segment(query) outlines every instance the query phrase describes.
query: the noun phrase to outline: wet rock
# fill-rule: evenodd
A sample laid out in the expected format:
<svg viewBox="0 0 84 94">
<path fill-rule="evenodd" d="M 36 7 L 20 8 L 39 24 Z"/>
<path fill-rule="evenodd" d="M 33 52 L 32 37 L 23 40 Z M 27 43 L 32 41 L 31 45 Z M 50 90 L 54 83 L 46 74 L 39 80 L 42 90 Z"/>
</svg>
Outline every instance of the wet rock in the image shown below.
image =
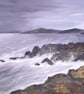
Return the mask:
<svg viewBox="0 0 84 94">
<path fill-rule="evenodd" d="M 38 66 L 41 64 L 37 63 L 34 65 Z"/>
<path fill-rule="evenodd" d="M 42 55 L 48 53 L 52 53 L 57 51 L 57 49 L 56 44 L 46 44 L 48 45 L 43 45 L 40 50 L 40 54 Z"/>
<path fill-rule="evenodd" d="M 39 85 L 34 85 L 29 87 L 24 90 L 20 90 L 10 93 L 13 94 L 84 94 L 84 66 L 82 67 L 77 70 L 70 70 L 68 74 L 67 75 L 63 74 L 58 74 L 52 77 L 49 77 L 47 81 L 43 84 Z"/>
<path fill-rule="evenodd" d="M 25 56 L 19 57 L 11 57 L 10 60 L 25 59 L 26 57 L 31 58 L 32 58 L 38 55 L 41 55 L 53 53 L 54 54 L 51 59 L 51 61 L 55 62 L 59 60 L 63 61 L 67 61 L 71 59 L 72 55 L 74 58 L 72 61 L 84 60 L 84 43 L 70 43 L 68 44 L 48 44 L 44 45 L 40 48 L 37 46 L 34 47 L 32 51 L 26 51 L 24 55 Z M 58 52 L 60 53 L 57 53 Z"/>
<path fill-rule="evenodd" d="M 30 57 L 31 56 L 31 52 L 30 51 L 26 51 L 24 57 Z"/>
<path fill-rule="evenodd" d="M 46 58 L 41 62 L 44 63 L 48 63 L 49 65 L 53 65 L 53 63 L 50 59 Z"/>
<path fill-rule="evenodd" d="M 79 56 L 73 61 L 84 60 L 84 54 L 83 54 Z"/>
<path fill-rule="evenodd" d="M 40 51 L 40 48 L 37 46 L 35 46 L 32 51 L 33 52 L 27 51 L 25 52 L 24 57 L 24 58 L 27 57 L 32 58 L 38 55 Z"/>
<path fill-rule="evenodd" d="M 34 47 L 31 53 L 30 51 L 25 52 L 24 58 L 25 57 L 27 57 L 32 58 L 38 55 L 42 55 L 52 53 L 55 55 L 51 58 L 54 59 L 56 62 L 56 58 L 58 60 L 64 60 L 62 61 L 70 59 L 71 56 L 74 56 L 76 58 L 81 55 L 84 54 L 84 43 L 71 43 L 67 44 L 48 44 L 44 45 L 40 48 L 37 46 Z M 58 54 L 56 53 L 59 52 Z"/>
<path fill-rule="evenodd" d="M 37 46 L 35 46 L 32 51 L 30 55 L 31 59 L 32 58 L 38 55 L 40 51 L 40 48 Z"/>
<path fill-rule="evenodd" d="M 61 60 L 62 62 L 67 61 L 70 59 L 71 55 L 66 51 L 62 51 L 59 53 L 57 53 L 52 56 L 51 60 L 55 62 Z"/>
<path fill-rule="evenodd" d="M 8 58 L 11 60 L 16 60 L 20 57 L 10 57 L 12 58 Z"/>
<path fill-rule="evenodd" d="M 5 62 L 5 60 L 0 59 L 0 62 Z"/>
</svg>

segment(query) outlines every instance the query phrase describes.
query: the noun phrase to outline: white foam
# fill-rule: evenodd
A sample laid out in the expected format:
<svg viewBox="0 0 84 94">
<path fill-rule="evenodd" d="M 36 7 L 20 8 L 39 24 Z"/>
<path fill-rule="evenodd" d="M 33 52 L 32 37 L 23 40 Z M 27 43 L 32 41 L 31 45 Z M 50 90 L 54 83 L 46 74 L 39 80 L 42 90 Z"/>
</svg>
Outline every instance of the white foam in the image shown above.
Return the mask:
<svg viewBox="0 0 84 94">
<path fill-rule="evenodd" d="M 51 54 L 47 54 L 45 55 L 40 56 L 42 57 L 38 56 L 37 56 L 31 59 L 29 58 L 19 60 L 21 59 L 19 59 L 14 61 L 12 60 L 5 63 L 1 65 L 0 66 L 0 94 L 8 94 L 13 91 L 20 89 L 23 89 L 31 85 L 37 84 L 41 84 L 41 83 L 45 82 L 46 79 L 50 76 L 52 76 L 59 73 L 65 73 L 65 74 L 67 73 L 69 69 L 75 69 L 79 68 L 79 67 L 84 65 L 84 62 L 83 61 L 71 62 L 72 61 L 64 62 L 60 62 L 62 61 L 55 62 L 55 64 L 54 65 L 50 65 L 46 63 L 41 63 L 42 60 L 47 57 L 49 58 L 53 55 Z M 35 63 L 40 63 L 40 66 L 36 66 Z"/>
</svg>

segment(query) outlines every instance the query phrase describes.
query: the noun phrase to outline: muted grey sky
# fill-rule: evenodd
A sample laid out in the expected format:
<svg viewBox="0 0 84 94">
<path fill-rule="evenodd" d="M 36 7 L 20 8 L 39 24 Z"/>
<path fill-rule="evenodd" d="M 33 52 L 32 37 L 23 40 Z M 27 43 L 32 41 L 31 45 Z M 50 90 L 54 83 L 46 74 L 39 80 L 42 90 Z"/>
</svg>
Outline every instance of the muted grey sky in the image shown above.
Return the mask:
<svg viewBox="0 0 84 94">
<path fill-rule="evenodd" d="M 13 31 L 24 31 L 32 29 L 41 28 L 46 28 L 61 29 L 76 28 L 80 28 L 84 29 L 84 0 L 0 0 L 0 32 Z"/>
</svg>

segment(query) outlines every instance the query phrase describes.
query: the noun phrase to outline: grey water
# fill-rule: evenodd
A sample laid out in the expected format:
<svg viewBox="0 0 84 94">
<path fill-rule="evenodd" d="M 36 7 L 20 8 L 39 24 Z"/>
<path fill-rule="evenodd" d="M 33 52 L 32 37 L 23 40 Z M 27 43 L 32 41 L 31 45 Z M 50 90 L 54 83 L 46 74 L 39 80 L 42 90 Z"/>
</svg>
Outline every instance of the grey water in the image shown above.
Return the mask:
<svg viewBox="0 0 84 94">
<path fill-rule="evenodd" d="M 46 81 L 49 76 L 52 76 L 58 73 L 67 73 L 69 69 L 75 69 L 83 65 L 84 65 L 84 64 L 81 60 L 81 64 L 80 62 L 73 63 L 75 62 L 68 62 L 70 63 L 62 62 L 58 62 L 55 64 L 51 66 L 47 64 L 41 64 L 39 67 L 34 65 L 36 62 L 40 63 L 42 59 L 49 55 L 45 55 L 41 57 L 36 57 L 32 59 L 27 58 L 27 59 L 22 60 L 18 60 L 14 61 L 8 60 L 9 57 L 14 56 L 23 55 L 25 51 L 30 50 L 32 50 L 33 47 L 37 45 L 40 46 L 42 46 L 44 44 L 54 43 L 55 44 L 61 43 L 78 42 L 84 42 L 84 35 L 80 34 L 0 34 L 0 59 L 3 59 L 7 61 L 3 63 L 1 61 L 0 64 L 0 94 L 8 94 L 14 90 L 23 89 L 31 85 L 36 84 L 42 83 Z"/>
</svg>

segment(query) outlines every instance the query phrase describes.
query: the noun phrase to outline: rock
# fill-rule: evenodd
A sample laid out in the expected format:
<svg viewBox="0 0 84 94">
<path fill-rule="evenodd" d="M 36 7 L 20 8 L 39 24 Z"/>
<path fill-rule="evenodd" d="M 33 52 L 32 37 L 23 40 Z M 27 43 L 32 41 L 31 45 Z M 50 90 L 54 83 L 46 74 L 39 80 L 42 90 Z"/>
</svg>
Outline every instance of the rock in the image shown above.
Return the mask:
<svg viewBox="0 0 84 94">
<path fill-rule="evenodd" d="M 31 52 L 30 51 L 26 51 L 24 57 L 30 57 L 31 56 Z"/>
<path fill-rule="evenodd" d="M 27 57 L 32 58 L 38 55 L 41 55 L 39 56 L 46 54 L 50 54 L 50 53 L 54 54 L 51 59 L 51 61 L 55 62 L 59 60 L 63 61 L 67 61 L 71 59 L 73 57 L 75 57 L 71 60 L 73 61 L 82 60 L 84 60 L 84 42 L 82 43 L 76 43 L 62 44 L 48 44 L 44 45 L 40 48 L 37 46 L 36 46 L 31 50 L 33 51 L 26 51 L 23 57 L 13 57 L 9 59 L 14 60 L 15 60 L 19 58 L 19 59 L 23 59 Z"/>
<path fill-rule="evenodd" d="M 4 60 L 0 59 L 0 62 L 6 62 Z"/>
<path fill-rule="evenodd" d="M 26 50 L 24 57 L 27 57 L 32 58 L 39 54 L 40 50 L 41 49 L 37 46 L 35 46 L 32 51 L 33 52 L 27 51 Z"/>
<path fill-rule="evenodd" d="M 32 51 L 30 57 L 32 58 L 37 55 L 39 54 L 40 50 L 41 49 L 37 46 L 35 46 Z"/>
<path fill-rule="evenodd" d="M 13 94 L 84 94 L 84 66 L 82 67 L 77 70 L 70 70 L 68 74 L 67 75 L 63 74 L 58 74 L 52 77 L 49 77 L 47 81 L 43 84 L 39 85 L 34 85 L 29 87 L 24 90 L 20 90 L 10 93 Z"/>
<path fill-rule="evenodd" d="M 41 64 L 37 63 L 34 65 L 38 66 Z"/>
<path fill-rule="evenodd" d="M 20 57 L 12 57 L 8 59 L 12 60 L 15 60 L 19 58 Z"/>
<path fill-rule="evenodd" d="M 53 63 L 50 59 L 46 58 L 42 61 L 42 63 L 46 63 L 46 61 L 49 65 L 53 65 Z"/>
<path fill-rule="evenodd" d="M 70 59 L 71 55 L 66 51 L 62 51 L 59 53 L 57 53 L 52 56 L 51 60 L 55 62 L 61 60 L 63 62 L 64 61 L 68 61 Z"/>
</svg>

